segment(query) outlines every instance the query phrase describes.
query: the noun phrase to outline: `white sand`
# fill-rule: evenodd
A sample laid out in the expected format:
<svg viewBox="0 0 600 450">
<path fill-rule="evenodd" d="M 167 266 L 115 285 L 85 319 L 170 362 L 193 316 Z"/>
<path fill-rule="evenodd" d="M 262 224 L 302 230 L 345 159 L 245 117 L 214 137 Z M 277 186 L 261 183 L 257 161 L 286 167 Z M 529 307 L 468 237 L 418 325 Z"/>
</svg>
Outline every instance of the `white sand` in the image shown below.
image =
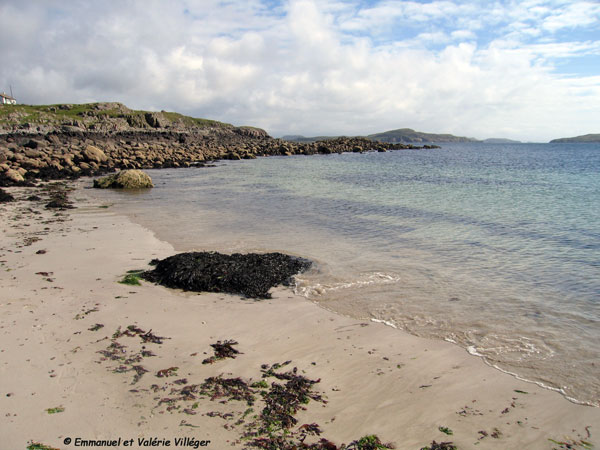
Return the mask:
<svg viewBox="0 0 600 450">
<path fill-rule="evenodd" d="M 418 449 L 435 441 L 452 441 L 461 449 L 547 449 L 562 448 L 550 441 L 582 440 L 600 444 L 600 409 L 573 404 L 558 394 L 521 381 L 486 366 L 482 360 L 449 343 L 418 338 L 378 323 L 359 321 L 333 314 L 282 288 L 276 290 L 272 300 L 258 302 L 228 295 L 184 293 L 143 282 L 143 286 L 129 286 L 117 283 L 128 269 L 145 269 L 150 259 L 174 254 L 172 247 L 126 218 L 81 201 L 77 203 L 78 209 L 64 213 L 65 222 L 43 222 L 57 219 L 39 203 L 24 201 L 0 205 L 0 424 L 0 449 L 25 449 L 31 440 L 61 449 L 75 448 L 74 442 L 64 445 L 65 438 L 134 440 L 133 445 L 101 448 L 138 448 L 137 437 L 168 439 L 174 448 L 174 438 L 186 436 L 211 442 L 206 448 L 221 449 L 232 447 L 243 431 L 243 425 L 224 428 L 236 421 L 204 415 L 210 411 L 245 411 L 247 405 L 233 401 L 226 405 L 200 398 L 195 415 L 166 410 L 168 404 L 156 405 L 169 395 L 173 380 L 184 377 L 195 385 L 214 375 L 260 380 L 260 365 L 293 360 L 288 368 L 296 367 L 309 378 L 322 380 L 314 387 L 327 398 L 327 405 L 312 401 L 297 415 L 300 423 L 320 423 L 324 437 L 339 445 L 368 434 L 376 434 L 385 442 L 395 442 L 397 449 Z M 150 371 L 132 386 L 133 372 L 112 373 L 119 363 L 103 360 L 98 351 L 106 349 L 115 330 L 131 324 L 169 338 L 162 344 L 145 344 L 156 355 L 138 363 Z M 242 355 L 206 366 L 200 362 L 212 354 L 210 343 L 234 338 Z M 140 350 L 139 337 L 122 337 L 118 341 L 130 350 Z M 178 366 L 177 377 L 157 378 L 156 371 Z M 31 189 L 9 189 L 21 199 L 32 193 Z M 154 393 L 148 389 L 153 383 L 162 386 L 171 383 L 167 390 Z M 451 437 L 438 430 L 443 425 L 454 431 Z M 65 411 L 49 415 L 46 409 L 63 407 Z M 96 332 L 88 329 L 97 323 L 105 326 Z M 41 238 L 27 246 L 27 238 Z"/>
</svg>

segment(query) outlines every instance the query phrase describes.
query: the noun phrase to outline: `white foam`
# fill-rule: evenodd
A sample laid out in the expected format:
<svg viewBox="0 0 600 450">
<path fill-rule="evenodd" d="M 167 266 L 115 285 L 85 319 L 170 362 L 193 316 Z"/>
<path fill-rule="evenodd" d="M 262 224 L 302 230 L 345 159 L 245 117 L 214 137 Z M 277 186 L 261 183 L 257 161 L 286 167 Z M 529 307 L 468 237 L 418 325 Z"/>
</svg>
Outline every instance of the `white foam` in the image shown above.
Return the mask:
<svg viewBox="0 0 600 450">
<path fill-rule="evenodd" d="M 395 329 L 398 329 L 397 325 L 390 321 L 388 321 L 380 319 L 371 318 L 370 320 L 373 322 L 380 323 L 382 323 Z"/>
<path fill-rule="evenodd" d="M 400 281 L 400 277 L 395 274 L 380 272 L 362 274 L 357 280 L 327 284 L 316 283 L 312 285 L 302 286 L 302 279 L 296 277 L 296 282 L 294 290 L 296 294 L 301 295 L 308 298 L 312 296 L 320 296 L 328 292 L 346 289 L 359 288 L 372 285 L 394 283 Z"/>
<path fill-rule="evenodd" d="M 484 355 L 478 352 L 475 346 L 471 345 L 466 348 L 467 352 L 472 355 L 477 356 L 482 358 L 485 364 L 501 372 L 512 376 L 521 381 L 535 384 L 541 388 L 560 393 L 564 397 L 571 402 L 577 404 L 595 407 L 599 407 L 600 403 L 596 403 L 581 401 L 567 395 L 566 391 L 562 388 L 550 386 L 542 382 L 528 379 L 508 370 L 502 368 L 495 364 L 490 363 Z M 452 340 L 446 339 L 445 340 L 452 342 Z"/>
</svg>

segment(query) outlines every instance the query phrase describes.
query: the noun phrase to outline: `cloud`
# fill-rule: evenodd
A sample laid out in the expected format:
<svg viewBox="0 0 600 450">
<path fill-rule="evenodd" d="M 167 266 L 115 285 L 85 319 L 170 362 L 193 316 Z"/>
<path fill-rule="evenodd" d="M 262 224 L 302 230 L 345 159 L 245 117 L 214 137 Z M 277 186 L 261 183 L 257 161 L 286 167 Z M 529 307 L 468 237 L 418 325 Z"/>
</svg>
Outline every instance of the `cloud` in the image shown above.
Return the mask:
<svg viewBox="0 0 600 450">
<path fill-rule="evenodd" d="M 564 34 L 573 29 L 584 34 L 598 26 L 599 4 L 585 1 L 533 0 L 526 2 L 496 2 L 482 11 L 479 2 L 432 1 L 428 2 L 384 1 L 365 3 L 359 1 L 309 0 L 228 2 L 213 0 L 71 2 L 67 5 L 57 0 L 25 3 L 7 0 L 0 7 L 0 51 L 8 62 L 0 66 L 0 81 L 12 86 L 19 101 L 34 103 L 121 101 L 132 108 L 172 110 L 234 123 L 261 126 L 273 134 L 363 134 L 401 127 L 482 137 L 497 136 L 541 140 L 596 131 L 599 116 L 600 84 L 598 70 L 567 77 L 554 72 L 556 62 L 600 53 L 600 41 L 589 34 L 582 40 Z"/>
</svg>

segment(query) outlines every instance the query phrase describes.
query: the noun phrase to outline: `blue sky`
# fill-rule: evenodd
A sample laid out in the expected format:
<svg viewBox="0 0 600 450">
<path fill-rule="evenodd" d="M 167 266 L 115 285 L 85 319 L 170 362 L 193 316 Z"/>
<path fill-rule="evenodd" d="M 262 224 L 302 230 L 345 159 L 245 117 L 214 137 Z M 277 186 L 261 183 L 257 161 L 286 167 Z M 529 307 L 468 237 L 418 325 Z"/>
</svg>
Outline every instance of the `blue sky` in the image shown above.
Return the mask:
<svg viewBox="0 0 600 450">
<path fill-rule="evenodd" d="M 120 101 L 133 108 L 175 111 L 234 123 L 260 126 L 276 137 L 285 134 L 364 134 L 405 127 L 430 132 L 443 132 L 476 137 L 505 137 L 528 141 L 539 141 L 600 131 L 600 1 L 529 0 L 522 1 L 272 0 L 223 1 L 211 0 L 67 2 L 55 0 L 4 0 L 0 6 L 0 47 L 4 61 L 0 68 L 0 90 L 12 88 L 18 100 L 25 103 Z"/>
</svg>

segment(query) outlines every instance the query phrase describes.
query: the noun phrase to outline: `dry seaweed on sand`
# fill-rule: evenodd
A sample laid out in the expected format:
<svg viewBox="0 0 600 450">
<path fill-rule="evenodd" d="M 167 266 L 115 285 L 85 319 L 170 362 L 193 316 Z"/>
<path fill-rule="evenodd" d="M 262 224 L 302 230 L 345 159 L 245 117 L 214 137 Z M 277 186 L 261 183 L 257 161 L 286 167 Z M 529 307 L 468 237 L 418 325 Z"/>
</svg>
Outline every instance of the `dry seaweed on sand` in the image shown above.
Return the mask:
<svg viewBox="0 0 600 450">
<path fill-rule="evenodd" d="M 135 373 L 132 383 L 132 384 L 136 384 L 148 370 L 143 367 L 144 366 L 138 365 L 134 365 L 133 364 L 132 369 Z"/>
<path fill-rule="evenodd" d="M 190 252 L 177 254 L 156 262 L 154 269 L 141 274 L 141 278 L 172 288 L 178 288 L 189 291 L 222 292 L 241 295 L 251 298 L 270 298 L 269 289 L 280 284 L 289 284 L 293 276 L 308 269 L 312 263 L 308 260 L 279 253 L 255 254 L 237 254 L 227 255 L 214 252 Z"/>
<path fill-rule="evenodd" d="M 72 203 L 68 198 L 68 194 L 71 189 L 65 185 L 61 183 L 53 183 L 44 187 L 44 189 L 49 195 L 50 200 L 45 206 L 46 208 L 51 209 L 71 209 L 75 208 Z"/>
<path fill-rule="evenodd" d="M 583 439 L 577 440 L 570 438 L 560 441 L 552 439 L 548 439 L 548 441 L 559 447 L 552 447 L 552 450 L 563 450 L 570 449 L 577 450 L 575 449 L 584 450 L 590 450 L 594 448 L 593 444 Z M 588 440 L 591 436 L 589 431 L 589 427 L 586 427 L 587 436 Z"/>
<path fill-rule="evenodd" d="M 347 446 L 342 445 L 341 450 L 376 450 L 393 449 L 396 447 L 392 443 L 388 443 L 384 444 L 380 440 L 376 435 L 368 435 L 358 439 L 360 440 L 353 441 Z"/>
<path fill-rule="evenodd" d="M 180 368 L 176 367 L 171 367 L 169 368 L 160 370 L 156 373 L 156 377 L 163 378 L 177 375 L 177 370 Z"/>
<path fill-rule="evenodd" d="M 34 442 L 30 441 L 30 442 L 26 448 L 28 450 L 59 450 L 59 449 L 38 442 Z"/>
<path fill-rule="evenodd" d="M 256 400 L 255 395 L 255 391 L 251 389 L 247 382 L 238 377 L 236 378 L 223 378 L 220 376 L 215 377 L 208 377 L 199 387 L 198 393 L 204 396 L 209 396 L 211 400 L 222 399 L 226 401 L 234 400 L 239 401 L 245 401 L 250 406 L 252 406 Z M 181 391 L 182 393 L 186 393 L 186 388 L 184 387 Z"/>
<path fill-rule="evenodd" d="M 297 373 L 297 368 L 284 373 L 275 372 L 274 367 L 282 367 L 278 363 L 272 366 L 262 365 L 263 377 L 274 377 L 280 380 L 286 380 L 285 384 L 273 382 L 268 390 L 260 391 L 264 406 L 256 420 L 248 425 L 245 437 L 253 439 L 249 442 L 250 447 L 270 449 L 271 448 L 294 448 L 294 444 L 300 446 L 295 448 L 335 448 L 337 447 L 306 447 L 303 442 L 308 434 L 319 432 L 318 424 L 302 425 L 296 433 L 289 431 L 299 423 L 295 416 L 300 409 L 304 409 L 311 399 L 325 404 L 323 397 L 313 390 L 313 386 L 321 380 L 312 380 Z"/>
<path fill-rule="evenodd" d="M 209 344 L 214 350 L 214 356 L 207 358 L 202 361 L 202 364 L 211 364 L 215 362 L 226 358 L 230 358 L 235 359 L 238 354 L 240 354 L 239 350 L 232 347 L 239 344 L 234 340 L 226 340 L 225 342 L 218 341 L 214 344 Z"/>
<path fill-rule="evenodd" d="M 457 450 L 457 447 L 451 442 L 442 442 L 438 443 L 434 440 L 430 445 L 425 447 L 421 448 L 421 450 Z"/>
<path fill-rule="evenodd" d="M 121 327 L 118 328 L 112 336 L 113 339 L 117 339 L 123 336 L 133 337 L 138 336 L 140 337 L 143 343 L 152 342 L 150 343 L 162 344 L 164 339 L 169 339 L 169 338 L 157 336 L 151 332 L 152 330 L 147 331 L 147 332 L 138 327 L 134 325 L 129 325 L 125 330 L 121 330 Z"/>
<path fill-rule="evenodd" d="M 131 384 L 136 384 L 148 370 L 140 364 L 144 358 L 156 355 L 151 351 L 147 350 L 143 345 L 140 350 L 136 352 L 128 352 L 126 346 L 118 342 L 118 339 L 124 336 L 130 337 L 134 337 L 138 336 L 142 339 L 142 343 L 151 342 L 160 344 L 165 337 L 158 337 L 151 333 L 151 330 L 147 332 L 133 324 L 123 330 L 120 325 L 112 336 L 111 343 L 104 349 L 97 352 L 104 356 L 103 360 L 117 361 L 120 365 L 113 369 L 113 372 L 118 373 L 134 372 L 134 376 Z M 177 368 L 171 368 L 167 370 L 176 369 Z"/>
</svg>

